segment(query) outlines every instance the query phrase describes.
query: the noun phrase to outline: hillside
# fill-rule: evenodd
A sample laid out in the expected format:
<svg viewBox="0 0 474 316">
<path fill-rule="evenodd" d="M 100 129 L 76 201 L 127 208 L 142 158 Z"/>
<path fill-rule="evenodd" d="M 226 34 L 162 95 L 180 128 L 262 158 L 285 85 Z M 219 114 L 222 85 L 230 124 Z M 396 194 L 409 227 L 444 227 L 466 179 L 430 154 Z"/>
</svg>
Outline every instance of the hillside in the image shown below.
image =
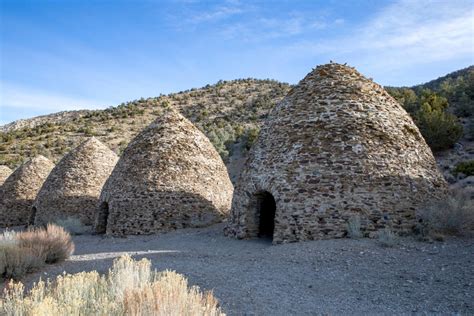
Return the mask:
<svg viewBox="0 0 474 316">
<path fill-rule="evenodd" d="M 231 81 L 223 81 L 201 88 L 128 102 L 104 110 L 63 112 L 15 122 L 0 127 L 0 163 L 14 168 L 30 157 L 41 154 L 56 162 L 67 152 L 79 144 L 84 137 L 95 136 L 119 155 L 132 138 L 155 118 L 160 107 L 173 106 L 179 110 L 208 136 L 225 161 L 234 180 L 250 146 L 258 135 L 258 131 L 269 110 L 286 95 L 292 86 L 272 80 L 240 79 Z M 428 88 L 449 99 L 449 110 L 461 117 L 466 135 L 472 116 L 470 108 L 474 106 L 474 65 L 421 85 L 401 88 L 387 87 L 388 91 L 410 112 L 410 107 L 416 106 L 417 99 L 423 89 Z M 471 141 L 465 146 L 469 152 L 467 156 L 464 154 L 454 160 L 465 159 L 474 153 L 470 153 Z M 468 111 L 459 114 L 461 108 Z M 448 155 L 442 152 L 443 157 Z M 464 136 L 463 143 L 467 141 Z"/>
<path fill-rule="evenodd" d="M 470 66 L 465 68 L 448 74 L 439 78 L 420 85 L 416 85 L 412 87 L 387 87 L 387 89 L 408 111 L 412 110 L 417 97 L 418 97 L 428 90 L 429 90 L 447 99 L 450 105 L 448 110 L 461 118 L 474 116 L 474 66 Z"/>
<path fill-rule="evenodd" d="M 430 81 L 420 85 L 413 86 L 412 88 L 416 89 L 421 88 L 427 88 L 439 93 L 443 93 L 443 91 L 451 89 L 447 89 L 449 85 L 458 86 L 466 84 L 469 80 L 473 81 L 474 71 L 474 65 L 450 73 L 446 75 Z"/>
<path fill-rule="evenodd" d="M 254 140 L 265 117 L 274 104 L 283 98 L 290 89 L 290 85 L 271 80 L 241 79 L 230 81 L 220 81 L 216 84 L 197 89 L 128 102 L 103 110 L 64 112 L 8 124 L 2 127 L 0 150 L 0 163 L 14 168 L 30 157 L 41 154 L 56 162 L 67 152 L 79 144 L 84 137 L 95 136 L 119 154 L 133 137 L 155 118 L 160 107 L 173 106 L 179 110 L 208 136 L 226 162 L 231 164 L 237 159 L 229 160 L 230 149 L 242 156 Z"/>
</svg>

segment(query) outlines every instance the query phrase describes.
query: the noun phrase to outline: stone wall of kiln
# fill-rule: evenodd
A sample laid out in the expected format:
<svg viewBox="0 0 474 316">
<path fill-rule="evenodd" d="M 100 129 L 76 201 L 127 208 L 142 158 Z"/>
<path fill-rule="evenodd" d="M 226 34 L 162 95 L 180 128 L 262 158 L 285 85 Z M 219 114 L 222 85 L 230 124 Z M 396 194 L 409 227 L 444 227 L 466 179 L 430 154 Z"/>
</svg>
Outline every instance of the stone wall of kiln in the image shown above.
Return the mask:
<svg viewBox="0 0 474 316">
<path fill-rule="evenodd" d="M 362 228 L 366 235 L 373 236 L 376 231 L 386 227 L 402 234 L 410 232 L 415 224 L 415 210 L 427 201 L 442 196 L 447 185 L 437 169 L 433 155 L 412 120 L 396 101 L 387 94 L 382 87 L 365 78 L 352 68 L 336 64 L 330 64 L 319 67 L 305 77 L 270 114 L 251 153 L 235 190 L 230 221 L 225 234 L 242 238 L 256 237 L 258 230 L 258 209 L 255 205 L 255 194 L 266 191 L 272 194 L 276 202 L 275 228 L 273 241 L 277 243 L 303 240 L 342 237 L 347 234 L 347 222 L 350 217 L 357 215 L 362 219 Z"/>
<path fill-rule="evenodd" d="M 183 228 L 191 228 L 204 227 L 221 221 L 225 218 L 225 214 L 219 210 L 210 201 L 199 195 L 183 191 L 173 191 L 151 192 L 140 192 L 135 196 L 122 199 L 111 199 L 107 205 L 109 213 L 106 228 L 106 234 L 111 235 L 118 236 L 140 234 L 152 234 L 158 232 L 165 232 Z"/>
<path fill-rule="evenodd" d="M 0 187 L 0 227 L 7 227 L 25 225 L 31 220 L 31 215 L 32 205 L 42 185 L 54 166 L 53 162 L 42 156 L 38 156 L 26 162 L 15 170 L 7 179 L 4 184 Z"/>
<path fill-rule="evenodd" d="M 61 160 L 51 172 L 41 189 L 34 204 L 35 215 L 34 222 L 35 225 L 43 225 L 61 219 L 74 218 L 79 220 L 85 225 L 93 225 L 98 210 L 100 193 L 105 182 L 110 175 L 118 159 L 117 155 L 106 146 L 93 137 L 85 141 L 66 155 Z"/>
<path fill-rule="evenodd" d="M 0 187 L 2 186 L 6 179 L 10 176 L 13 171 L 9 168 L 7 166 L 1 165 L 0 166 Z"/>
<path fill-rule="evenodd" d="M 220 221 L 227 216 L 230 208 L 233 189 L 225 165 L 210 141 L 194 125 L 174 110 L 168 109 L 143 131 L 129 144 L 103 188 L 100 199 L 102 205 L 96 221 L 96 231 L 113 235 L 148 234 L 186 227 L 203 227 Z"/>
</svg>

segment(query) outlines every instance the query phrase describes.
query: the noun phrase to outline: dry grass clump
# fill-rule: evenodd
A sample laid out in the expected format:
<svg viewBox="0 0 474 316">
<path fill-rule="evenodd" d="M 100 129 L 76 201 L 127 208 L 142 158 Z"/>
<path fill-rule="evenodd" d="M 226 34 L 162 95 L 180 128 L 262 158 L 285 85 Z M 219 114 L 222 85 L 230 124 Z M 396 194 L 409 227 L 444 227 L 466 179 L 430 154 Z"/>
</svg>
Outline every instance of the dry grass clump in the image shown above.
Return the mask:
<svg viewBox="0 0 474 316">
<path fill-rule="evenodd" d="M 34 250 L 35 249 L 18 247 L 17 245 L 8 245 L 0 244 L 0 275 L 5 278 L 21 279 L 25 274 L 30 273 L 39 269 L 45 265 L 45 261 L 40 256 L 39 258 Z"/>
<path fill-rule="evenodd" d="M 362 237 L 363 235 L 361 229 L 361 220 L 359 215 L 356 215 L 349 218 L 347 224 L 347 234 L 349 238 L 357 239 Z"/>
<path fill-rule="evenodd" d="M 7 278 L 19 279 L 28 273 L 38 270 L 47 263 L 53 263 L 65 260 L 71 255 L 74 249 L 74 245 L 69 235 L 63 228 L 53 225 L 49 225 L 45 228 L 30 230 L 23 232 L 17 232 L 7 231 L 0 235 L 0 277 Z"/>
<path fill-rule="evenodd" d="M 466 194 L 462 192 L 454 192 L 442 200 L 430 203 L 419 211 L 417 215 L 419 223 L 419 230 L 422 236 L 437 239 L 437 236 L 444 235 L 456 235 L 461 236 L 474 232 L 474 201 Z"/>
<path fill-rule="evenodd" d="M 17 237 L 19 246 L 23 248 L 30 248 L 35 249 L 39 257 L 43 257 L 46 263 L 54 263 L 63 261 L 69 257 L 74 251 L 74 244 L 71 239 L 70 234 L 62 227 L 52 224 L 48 224 L 46 228 L 38 228 L 19 233 Z"/>
<path fill-rule="evenodd" d="M 186 315 L 224 315 L 218 306 L 217 301 L 210 292 L 201 293 L 198 287 L 189 288 L 186 280 L 183 276 L 171 271 L 167 271 L 159 273 L 151 270 L 151 263 L 146 258 L 136 262 L 128 255 L 115 260 L 107 275 L 101 277 L 96 271 L 58 276 L 54 283 L 41 281 L 32 288 L 26 296 L 24 292 L 24 286 L 20 283 L 10 283 L 9 287 L 0 303 L 0 314 L 8 315 L 46 315 L 50 316 L 69 315 Z"/>
<path fill-rule="evenodd" d="M 396 245 L 399 241 L 398 236 L 389 228 L 387 227 L 377 233 L 377 239 L 379 243 L 382 247 L 392 247 Z"/>
<path fill-rule="evenodd" d="M 72 235 L 80 235 L 85 234 L 90 232 L 90 228 L 86 226 L 82 223 L 80 219 L 72 217 L 68 217 L 64 219 L 58 219 L 53 223 L 55 224 L 62 227 Z"/>
</svg>

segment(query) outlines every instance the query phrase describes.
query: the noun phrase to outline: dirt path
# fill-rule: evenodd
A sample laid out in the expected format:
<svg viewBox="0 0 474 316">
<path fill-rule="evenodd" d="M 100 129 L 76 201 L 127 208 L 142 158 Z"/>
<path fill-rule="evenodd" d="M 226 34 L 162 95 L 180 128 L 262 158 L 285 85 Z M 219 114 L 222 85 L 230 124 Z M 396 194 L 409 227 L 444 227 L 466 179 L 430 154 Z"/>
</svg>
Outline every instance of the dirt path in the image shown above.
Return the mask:
<svg viewBox="0 0 474 316">
<path fill-rule="evenodd" d="M 224 237 L 221 224 L 205 229 L 189 229 L 156 236 L 136 236 L 125 238 L 105 238 L 98 236 L 78 236 L 74 238 L 76 249 L 75 255 L 63 264 L 49 267 L 44 271 L 28 277 L 25 281 L 30 284 L 41 276 L 50 278 L 64 271 L 71 273 L 92 270 L 106 272 L 114 258 L 127 251 L 137 258 L 146 257 L 152 260 L 154 267 L 159 270 L 172 269 L 187 276 L 191 284 L 195 284 L 206 290 L 212 289 L 226 312 L 230 315 L 299 315 L 322 314 L 404 314 L 409 313 L 474 314 L 474 239 L 450 239 L 443 243 L 429 244 L 406 239 L 393 248 L 383 248 L 374 240 L 356 240 L 346 239 L 308 242 L 274 246 L 264 240 L 239 241 Z"/>
</svg>

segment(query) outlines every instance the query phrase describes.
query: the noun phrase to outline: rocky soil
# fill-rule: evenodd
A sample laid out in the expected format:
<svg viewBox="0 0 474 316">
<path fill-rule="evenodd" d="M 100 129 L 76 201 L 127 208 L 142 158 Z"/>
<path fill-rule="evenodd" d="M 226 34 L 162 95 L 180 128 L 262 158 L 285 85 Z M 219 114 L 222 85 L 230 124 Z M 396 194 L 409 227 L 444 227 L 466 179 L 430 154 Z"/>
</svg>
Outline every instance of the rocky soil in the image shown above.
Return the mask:
<svg viewBox="0 0 474 316">
<path fill-rule="evenodd" d="M 136 258 L 150 258 L 157 270 L 172 269 L 187 276 L 191 284 L 199 285 L 203 289 L 212 290 L 228 315 L 292 315 L 337 314 L 474 314 L 474 239 L 449 238 L 444 242 L 427 243 L 403 238 L 394 247 L 384 247 L 376 240 L 363 239 L 359 240 L 342 239 L 296 243 L 273 246 L 266 240 L 236 240 L 225 237 L 222 232 L 223 225 L 219 224 L 205 229 L 186 229 L 160 235 L 113 238 L 87 235 L 74 237 L 76 248 L 75 255 L 62 264 L 51 266 L 40 273 L 28 276 L 25 281 L 29 286 L 40 277 L 51 278 L 65 271 L 71 273 L 93 270 L 106 272 L 114 258 L 124 253 L 130 253 Z"/>
</svg>

